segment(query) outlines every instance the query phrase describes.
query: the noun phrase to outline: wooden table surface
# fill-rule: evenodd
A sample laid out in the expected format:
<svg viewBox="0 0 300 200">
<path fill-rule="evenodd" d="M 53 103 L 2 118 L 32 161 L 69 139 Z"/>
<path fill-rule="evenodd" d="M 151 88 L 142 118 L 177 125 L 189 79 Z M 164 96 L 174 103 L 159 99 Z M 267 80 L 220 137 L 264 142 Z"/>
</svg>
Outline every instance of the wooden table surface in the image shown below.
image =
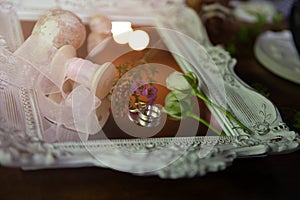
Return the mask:
<svg viewBox="0 0 300 200">
<path fill-rule="evenodd" d="M 31 171 L 23 171 L 19 169 L 13 168 L 0 167 L 0 199 L 293 199 L 300 199 L 300 150 L 296 152 L 284 155 L 276 155 L 263 157 L 240 159 L 235 160 L 232 165 L 222 172 L 210 173 L 204 176 L 190 179 L 168 180 L 164 180 L 157 177 L 141 177 L 121 172 L 106 169 L 96 168 L 58 169 Z M 300 110 L 300 85 L 295 84 L 281 78 L 271 73 L 262 66 L 255 58 L 250 47 L 249 53 L 245 55 L 237 55 L 238 63 L 236 68 L 236 72 L 247 84 L 260 83 L 266 86 L 269 90 L 271 100 L 280 107 L 289 107 Z"/>
</svg>

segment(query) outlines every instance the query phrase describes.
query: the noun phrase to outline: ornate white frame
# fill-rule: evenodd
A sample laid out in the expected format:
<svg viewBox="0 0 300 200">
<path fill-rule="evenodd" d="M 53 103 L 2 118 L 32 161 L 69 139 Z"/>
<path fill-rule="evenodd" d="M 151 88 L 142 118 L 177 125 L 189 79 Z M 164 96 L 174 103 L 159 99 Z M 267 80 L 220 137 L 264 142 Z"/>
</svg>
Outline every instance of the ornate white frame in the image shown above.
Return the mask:
<svg viewBox="0 0 300 200">
<path fill-rule="evenodd" d="M 204 49 L 215 64 L 214 70 L 207 68 L 207 75 L 216 74 L 223 78 L 226 91 L 229 95 L 228 108 L 244 122 L 254 130 L 254 135 L 248 135 L 239 130 L 230 129 L 235 125 L 230 121 L 225 119 L 212 107 L 208 107 L 218 120 L 225 121 L 223 126 L 228 136 L 221 137 L 217 136 L 135 139 L 105 140 L 98 140 L 83 142 L 70 142 L 50 144 L 43 142 L 41 135 L 42 129 L 42 124 L 37 105 L 34 90 L 20 87 L 9 79 L 9 75 L 18 63 L 10 53 L 2 46 L 0 50 L 0 61 L 2 66 L 7 66 L 0 68 L 0 97 L 5 99 L 6 104 L 0 108 L 12 112 L 11 117 L 1 109 L 0 148 L 0 164 L 4 166 L 11 166 L 29 169 L 94 166 L 111 168 L 141 175 L 157 175 L 163 178 L 171 178 L 192 177 L 225 169 L 236 158 L 292 152 L 299 148 L 300 138 L 298 134 L 289 130 L 282 120 L 276 108 L 270 101 L 253 90 L 238 78 L 233 71 L 235 60 L 230 57 L 228 53 L 219 47 L 211 46 L 205 31 L 195 13 L 180 3 L 176 3 L 168 10 L 164 9 L 159 11 L 155 7 L 154 1 L 150 1 L 149 5 L 158 16 L 157 25 L 174 30 L 184 30 L 184 33 L 206 47 Z M 185 53 L 197 62 L 197 55 L 192 47 L 186 45 L 179 39 L 171 35 L 165 35 L 165 41 L 170 49 Z M 178 63 L 182 66 L 184 71 L 193 71 L 203 81 L 201 69 L 187 64 L 182 58 L 177 58 Z M 242 98 L 238 95 L 247 95 L 248 99 L 241 107 L 234 97 Z M 238 113 L 241 108 L 247 110 L 251 109 L 251 116 L 246 113 Z M 170 12 L 174 15 L 166 20 Z M 187 19 L 190 23 L 185 23 Z"/>
</svg>

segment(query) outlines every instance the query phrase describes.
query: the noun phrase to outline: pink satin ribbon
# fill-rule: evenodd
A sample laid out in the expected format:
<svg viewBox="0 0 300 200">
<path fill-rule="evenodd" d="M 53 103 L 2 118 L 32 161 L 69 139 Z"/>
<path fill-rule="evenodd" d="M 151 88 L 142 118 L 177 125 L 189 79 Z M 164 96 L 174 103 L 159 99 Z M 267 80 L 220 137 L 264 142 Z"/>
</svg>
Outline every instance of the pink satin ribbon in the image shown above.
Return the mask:
<svg viewBox="0 0 300 200">
<path fill-rule="evenodd" d="M 38 77 L 33 86 L 36 90 L 38 101 L 42 116 L 46 119 L 44 126 L 44 138 L 46 142 L 65 141 L 76 141 L 80 140 L 85 141 L 88 139 L 88 135 L 98 133 L 104 125 L 108 118 L 110 105 L 107 101 L 106 97 L 112 88 L 115 77 L 115 67 L 110 63 L 105 63 L 101 66 L 84 59 L 73 57 L 71 48 L 64 46 L 60 48 L 65 48 L 69 51 L 61 51 L 50 45 L 43 43 L 42 39 L 37 36 L 31 36 L 15 53 L 16 56 L 26 58 L 32 65 L 39 73 Z M 37 45 L 43 49 L 41 53 L 36 49 L 36 52 L 28 51 L 28 49 L 35 49 L 34 45 Z M 45 54 L 49 56 L 44 58 Z M 96 96 L 98 93 L 102 94 Z"/>
</svg>

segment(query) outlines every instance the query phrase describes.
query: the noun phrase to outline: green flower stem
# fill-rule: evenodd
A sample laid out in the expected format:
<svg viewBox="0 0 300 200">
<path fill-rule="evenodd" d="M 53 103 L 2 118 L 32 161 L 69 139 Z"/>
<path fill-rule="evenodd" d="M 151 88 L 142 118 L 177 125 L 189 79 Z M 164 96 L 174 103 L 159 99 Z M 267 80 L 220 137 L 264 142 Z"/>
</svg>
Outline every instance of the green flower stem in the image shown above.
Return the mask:
<svg viewBox="0 0 300 200">
<path fill-rule="evenodd" d="M 221 132 L 209 124 L 208 122 L 197 115 L 191 112 L 187 112 L 187 114 L 186 112 L 187 116 L 193 118 L 197 120 L 206 126 L 211 130 L 215 132 L 217 134 L 221 136 L 223 135 L 222 132 Z"/>
<path fill-rule="evenodd" d="M 239 125 L 238 129 L 239 128 L 240 128 L 244 130 L 246 132 L 250 134 L 253 134 L 252 130 L 247 127 L 237 119 L 227 110 L 215 104 L 210 100 L 201 94 L 197 89 L 193 89 L 194 94 L 199 98 L 209 105 L 214 107 L 218 109 L 220 111 L 226 115 L 226 117 L 227 117 Z"/>
</svg>

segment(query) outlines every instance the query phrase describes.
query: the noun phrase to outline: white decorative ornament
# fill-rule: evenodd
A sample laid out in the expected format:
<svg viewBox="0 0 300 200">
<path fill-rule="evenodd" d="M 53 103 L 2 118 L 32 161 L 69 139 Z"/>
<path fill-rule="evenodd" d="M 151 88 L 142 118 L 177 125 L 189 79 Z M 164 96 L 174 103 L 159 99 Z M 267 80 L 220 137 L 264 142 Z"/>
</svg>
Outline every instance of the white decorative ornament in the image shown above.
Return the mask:
<svg viewBox="0 0 300 200">
<path fill-rule="evenodd" d="M 300 84 L 300 60 L 296 48 L 294 44 L 292 35 L 289 30 L 285 30 L 280 32 L 276 32 L 268 31 L 261 34 L 257 39 L 255 43 L 254 49 L 255 55 L 260 62 L 269 70 L 274 73 L 286 79 L 294 82 Z"/>
</svg>

